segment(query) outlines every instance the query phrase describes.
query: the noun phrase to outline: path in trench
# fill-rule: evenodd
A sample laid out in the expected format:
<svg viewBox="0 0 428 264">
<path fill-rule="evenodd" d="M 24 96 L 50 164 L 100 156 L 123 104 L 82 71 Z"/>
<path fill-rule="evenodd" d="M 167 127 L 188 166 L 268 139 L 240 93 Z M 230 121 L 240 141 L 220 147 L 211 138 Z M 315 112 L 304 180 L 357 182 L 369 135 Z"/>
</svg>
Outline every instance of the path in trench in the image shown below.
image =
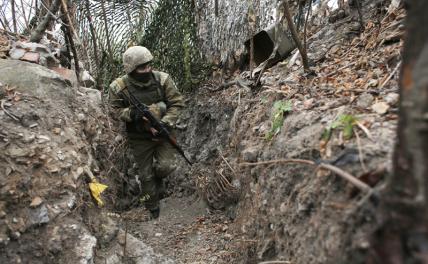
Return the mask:
<svg viewBox="0 0 428 264">
<path fill-rule="evenodd" d="M 141 239 L 152 247 L 155 252 L 169 257 L 173 259 L 178 263 L 227 263 L 236 257 L 234 249 L 231 242 L 233 235 L 229 229 L 230 221 L 222 212 L 210 212 L 202 201 L 191 197 L 169 197 L 161 201 L 161 213 L 158 219 L 149 221 L 142 219 L 134 219 L 127 222 L 128 232 Z"/>
</svg>

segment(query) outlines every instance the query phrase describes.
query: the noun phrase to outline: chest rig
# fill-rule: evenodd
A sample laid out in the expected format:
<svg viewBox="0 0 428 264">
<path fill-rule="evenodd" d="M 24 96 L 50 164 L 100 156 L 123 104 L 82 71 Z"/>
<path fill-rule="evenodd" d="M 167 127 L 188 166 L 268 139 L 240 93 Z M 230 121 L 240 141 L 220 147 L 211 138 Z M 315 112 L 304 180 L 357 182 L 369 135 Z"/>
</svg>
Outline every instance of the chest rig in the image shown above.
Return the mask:
<svg viewBox="0 0 428 264">
<path fill-rule="evenodd" d="M 152 79 L 146 83 L 139 82 L 132 79 L 127 75 L 122 78 L 124 84 L 127 88 L 138 100 L 147 105 L 150 105 L 161 101 L 165 101 L 165 93 L 164 89 L 161 84 L 160 77 L 158 74 L 152 73 Z M 122 98 L 126 101 L 126 98 Z"/>
<path fill-rule="evenodd" d="M 127 75 L 121 77 L 118 81 L 122 89 L 126 87 L 140 102 L 148 106 L 163 101 L 166 103 L 165 91 L 161 84 L 160 75 L 152 72 L 152 77 L 149 82 L 144 83 L 134 80 Z M 151 137 L 151 134 L 144 127 L 144 123 L 141 119 L 141 121 L 134 121 L 126 123 L 127 130 L 131 135 L 137 133 L 141 137 Z M 123 97 L 122 99 L 127 107 L 130 105 L 127 98 Z"/>
</svg>

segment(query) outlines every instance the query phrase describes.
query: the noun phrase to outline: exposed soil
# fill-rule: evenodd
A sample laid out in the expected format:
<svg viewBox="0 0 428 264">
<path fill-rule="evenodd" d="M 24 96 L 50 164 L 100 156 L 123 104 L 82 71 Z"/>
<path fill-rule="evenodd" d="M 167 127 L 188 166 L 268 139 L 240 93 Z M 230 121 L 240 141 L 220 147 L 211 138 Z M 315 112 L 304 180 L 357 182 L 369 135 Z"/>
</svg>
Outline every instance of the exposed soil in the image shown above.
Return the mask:
<svg viewBox="0 0 428 264">
<path fill-rule="evenodd" d="M 376 3 L 367 3 L 365 7 L 367 26 L 361 34 L 354 27 L 356 21 L 345 18 L 312 30 L 308 56 L 315 59 L 314 75 L 304 73 L 299 60 L 292 63 L 292 56 L 263 73 L 260 87 L 250 90 L 239 85 L 217 90 L 221 83 L 209 82 L 188 98 L 187 107 L 178 124 L 179 141 L 196 164 L 191 169 L 179 158 L 178 170 L 168 178 L 169 197 L 162 200 L 159 220 L 149 220 L 147 212 L 140 207 L 124 212 L 115 211 L 121 178 L 135 170 L 126 152 L 126 143 L 116 122 L 107 118 L 96 93 L 75 90 L 64 80 L 38 66 L 31 71 L 37 76 L 29 80 L 15 76 L 18 81 L 6 80 L 15 86 L 3 86 L 0 95 L 6 105 L 0 116 L 0 167 L 1 171 L 0 199 L 0 263 L 254 263 L 271 260 L 295 263 L 362 263 L 370 252 L 370 235 L 382 223 L 376 212 L 381 201 L 378 195 L 389 172 L 397 119 L 397 69 L 400 57 L 403 9 L 388 15 L 380 14 Z M 279 159 L 302 159 L 334 165 L 351 174 L 372 188 L 370 193 L 357 189 L 354 185 L 328 170 L 315 170 L 316 166 L 284 163 Z M 101 182 L 110 186 L 103 195 L 106 205 L 102 210 L 96 206 L 88 191 L 84 167 L 89 168 Z M 290 104 L 276 131 L 272 131 L 277 114 L 274 105 L 278 102 Z M 351 124 L 337 123 L 344 115 L 351 117 Z M 231 78 L 248 79 L 248 72 L 236 74 Z M 329 137 L 322 136 L 331 127 Z M 37 85 L 30 85 L 36 79 Z M 268 164 L 260 163 L 277 160 Z"/>
</svg>

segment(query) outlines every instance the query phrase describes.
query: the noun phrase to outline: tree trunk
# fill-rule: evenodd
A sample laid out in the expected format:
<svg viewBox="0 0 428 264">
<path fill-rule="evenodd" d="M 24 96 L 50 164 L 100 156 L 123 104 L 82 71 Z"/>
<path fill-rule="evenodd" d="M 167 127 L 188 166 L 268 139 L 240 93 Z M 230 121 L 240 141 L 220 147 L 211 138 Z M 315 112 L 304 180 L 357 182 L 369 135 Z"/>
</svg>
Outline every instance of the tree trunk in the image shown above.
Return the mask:
<svg viewBox="0 0 428 264">
<path fill-rule="evenodd" d="M 428 131 L 428 27 L 424 26 L 428 24 L 428 1 L 408 0 L 407 28 L 400 82 L 400 101 L 398 133 L 398 140 L 395 151 L 394 162 L 394 173 L 388 184 L 385 199 L 387 213 L 387 219 L 383 228 L 376 234 L 374 248 L 375 257 L 367 262 L 374 263 L 373 259 L 381 259 L 383 263 L 428 263 Z"/>
<path fill-rule="evenodd" d="M 16 16 L 15 4 L 15 0 L 11 0 L 11 4 L 12 18 L 14 33 L 18 33 L 17 25 Z"/>
<path fill-rule="evenodd" d="M 94 52 L 94 57 L 96 65 L 97 75 L 98 77 L 99 73 L 99 68 L 100 66 L 98 57 L 98 53 L 97 40 L 95 31 L 93 23 L 93 20 L 91 15 L 90 10 L 89 0 L 85 0 L 86 17 L 88 21 L 89 25 L 89 28 L 91 33 Z"/>
<path fill-rule="evenodd" d="M 54 0 L 49 10 L 44 18 L 32 33 L 30 38 L 30 42 L 40 42 L 45 31 L 49 25 L 49 22 L 52 20 L 53 16 L 52 14 L 56 14 L 58 10 L 60 5 L 60 1 L 58 0 Z"/>
<path fill-rule="evenodd" d="M 62 14 L 62 20 L 65 25 L 66 25 L 66 32 L 69 43 L 70 48 L 72 52 L 75 66 L 75 70 L 78 81 L 80 82 L 80 69 L 77 52 L 76 49 L 73 38 L 71 22 L 70 17 L 68 13 L 67 3 L 65 1 L 61 0 L 62 2 L 61 6 Z"/>
</svg>

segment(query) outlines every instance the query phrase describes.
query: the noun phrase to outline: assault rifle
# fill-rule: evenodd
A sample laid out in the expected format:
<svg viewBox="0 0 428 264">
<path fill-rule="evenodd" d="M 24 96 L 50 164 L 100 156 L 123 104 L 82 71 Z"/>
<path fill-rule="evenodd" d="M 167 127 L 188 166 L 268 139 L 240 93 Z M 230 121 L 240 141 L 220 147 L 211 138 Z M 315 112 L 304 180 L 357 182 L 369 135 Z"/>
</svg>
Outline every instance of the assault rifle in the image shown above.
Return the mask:
<svg viewBox="0 0 428 264">
<path fill-rule="evenodd" d="M 167 139 L 168 141 L 187 162 L 190 166 L 194 164 L 187 158 L 184 152 L 180 146 L 179 146 L 175 137 L 173 137 L 164 124 L 163 124 L 156 119 L 150 111 L 148 106 L 142 103 L 127 89 L 126 95 L 122 90 L 121 93 L 128 99 L 130 104 L 134 106 L 141 114 L 141 115 L 147 119 L 151 127 L 158 131 L 158 135 L 159 137 Z"/>
</svg>

